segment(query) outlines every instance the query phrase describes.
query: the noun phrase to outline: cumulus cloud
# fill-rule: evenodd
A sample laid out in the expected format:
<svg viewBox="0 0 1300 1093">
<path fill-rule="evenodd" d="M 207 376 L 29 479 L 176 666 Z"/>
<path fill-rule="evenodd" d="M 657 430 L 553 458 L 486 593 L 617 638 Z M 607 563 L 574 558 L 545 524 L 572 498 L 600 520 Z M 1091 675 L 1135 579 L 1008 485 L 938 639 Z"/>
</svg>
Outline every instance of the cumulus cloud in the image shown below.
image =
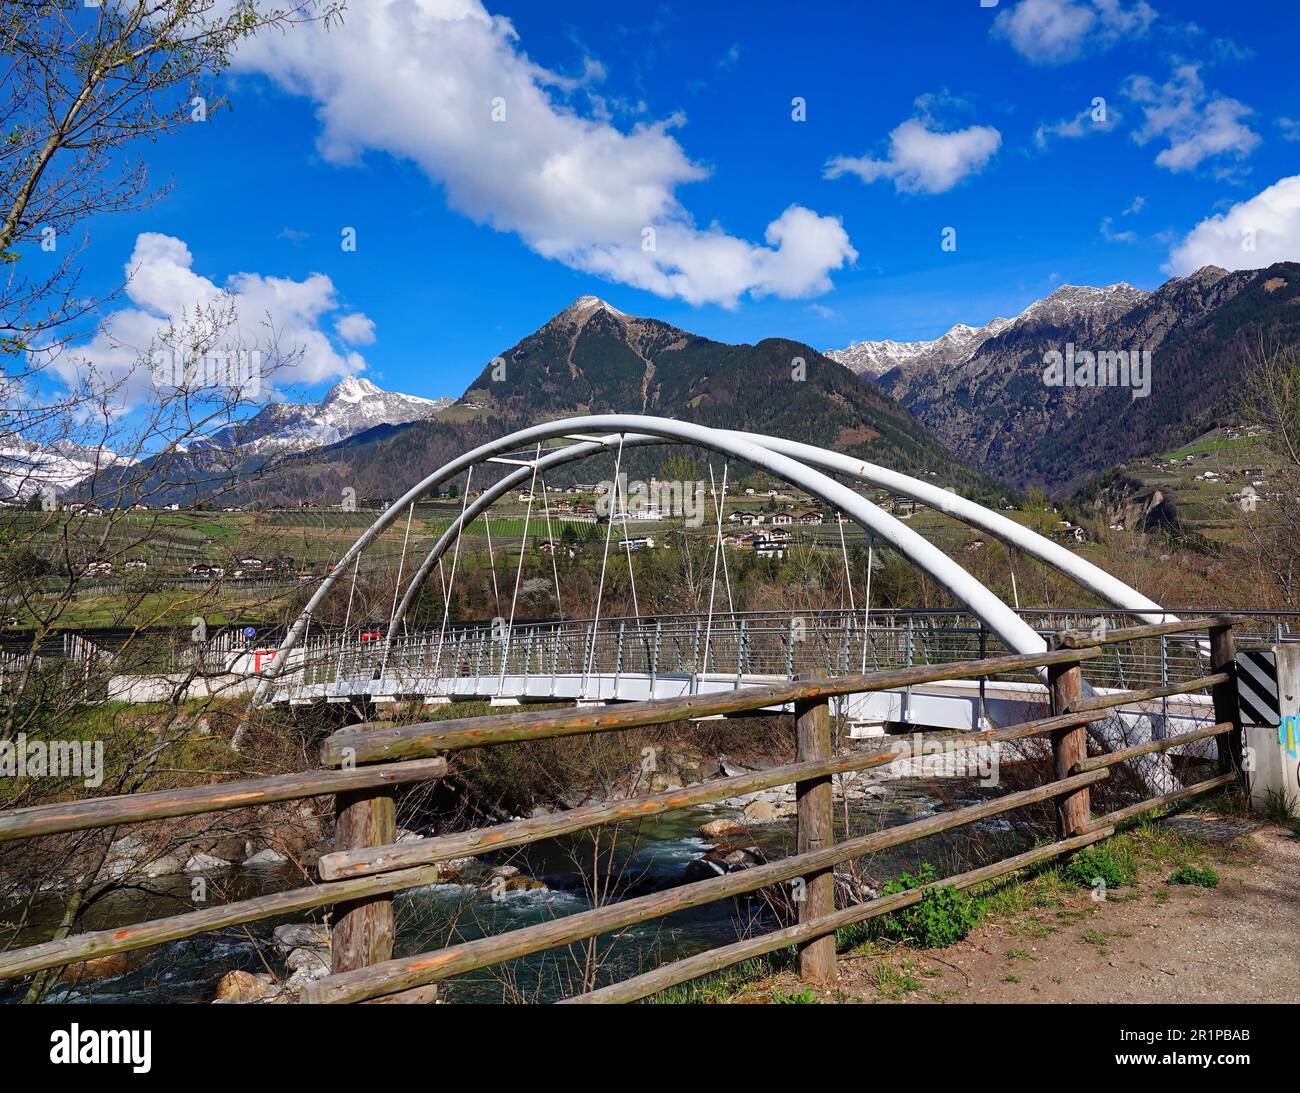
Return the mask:
<svg viewBox="0 0 1300 1093">
<path fill-rule="evenodd" d="M 345 342 L 356 345 L 367 345 L 372 344 L 376 341 L 375 322 L 363 313 L 355 312 L 338 317 L 335 322 L 335 331 Z"/>
<path fill-rule="evenodd" d="M 1265 267 L 1276 262 L 1300 260 L 1300 174 L 1280 180 L 1252 198 L 1234 205 L 1227 211 L 1200 221 L 1173 250 L 1164 268 L 1170 273 L 1185 274 L 1207 265 L 1216 265 L 1229 269 L 1252 269 Z"/>
<path fill-rule="evenodd" d="M 707 169 L 691 160 L 671 132 L 684 121 L 676 116 L 620 130 L 600 111 L 587 117 L 574 105 L 604 71 L 589 65 L 580 79 L 562 76 L 530 61 L 510 20 L 489 14 L 478 0 L 376 0 L 350 8 L 343 28 L 299 27 L 292 34 L 261 35 L 239 47 L 235 70 L 262 72 L 284 89 L 312 99 L 322 126 L 317 145 L 324 159 L 337 164 L 355 163 L 370 150 L 410 159 L 443 188 L 451 208 L 500 231 L 515 233 L 533 250 L 550 259 L 667 297 L 732 306 L 744 295 L 806 296 L 829 287 L 828 274 L 857 258 L 840 221 L 794 207 L 767 225 L 764 246 L 730 235 L 720 226 L 699 227 L 677 196 L 678 187 L 707 177 Z"/>
<path fill-rule="evenodd" d="M 125 295 L 130 304 L 107 315 L 92 339 L 69 347 L 52 360 L 53 371 L 70 387 L 90 379 L 97 387 L 113 387 L 115 398 L 128 408 L 139 403 L 152 378 L 148 368 L 140 366 L 153 352 L 171 341 L 169 331 L 194 328 L 194 316 L 200 313 L 220 316 L 220 338 L 205 349 L 259 351 L 269 367 L 274 353 L 276 371 L 265 379 L 279 386 L 308 385 L 363 371 L 367 362 L 355 351 L 337 348 L 322 326 L 335 317 L 337 329 L 364 336 L 343 339 L 361 344 L 373 338 L 374 323 L 361 312 L 337 317 L 336 289 L 328 276 L 317 273 L 298 280 L 245 272 L 232 275 L 222 285 L 194 271 L 193 254 L 180 238 L 148 231 L 137 236 L 132 254 L 125 264 Z"/>
<path fill-rule="evenodd" d="M 1147 76 L 1132 76 L 1125 82 L 1125 93 L 1143 109 L 1143 125 L 1132 135 L 1139 145 L 1162 139 L 1168 144 L 1156 157 L 1157 164 L 1175 172 L 1192 170 L 1205 161 L 1225 156 L 1242 160 L 1261 144 L 1261 137 L 1241 121 L 1253 113 L 1251 108 L 1237 100 L 1211 92 L 1206 87 L 1195 63 L 1181 63 L 1175 67 L 1169 80 L 1160 85 Z"/>
<path fill-rule="evenodd" d="M 949 191 L 968 176 L 977 173 L 986 166 L 1001 144 L 1001 135 L 996 128 L 975 125 L 962 129 L 944 132 L 931 127 L 935 124 L 928 117 L 908 119 L 890 133 L 888 155 L 884 158 L 836 156 L 827 161 L 823 176 L 832 179 L 851 174 L 868 183 L 882 179 L 892 180 L 898 192 L 935 194 Z"/>
<path fill-rule="evenodd" d="M 1006 41 L 1029 62 L 1041 65 L 1058 65 L 1107 50 L 1121 40 L 1143 37 L 1157 17 L 1156 11 L 1144 0 L 1126 4 L 1123 0 L 1022 0 L 999 14 L 993 22 L 992 34 Z"/>
</svg>

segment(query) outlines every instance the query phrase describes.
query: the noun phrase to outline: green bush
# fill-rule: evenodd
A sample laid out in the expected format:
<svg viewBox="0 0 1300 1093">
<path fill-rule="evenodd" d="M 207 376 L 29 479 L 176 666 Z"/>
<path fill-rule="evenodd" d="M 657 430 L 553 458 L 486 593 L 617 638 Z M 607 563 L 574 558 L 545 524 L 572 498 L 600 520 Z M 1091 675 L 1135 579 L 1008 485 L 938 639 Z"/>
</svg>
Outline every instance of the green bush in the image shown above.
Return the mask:
<svg viewBox="0 0 1300 1093">
<path fill-rule="evenodd" d="M 1186 866 L 1178 870 L 1168 878 L 1168 883 L 1213 888 L 1219 886 L 1220 878 L 1216 871 L 1211 868 L 1201 868 Z"/>
<path fill-rule="evenodd" d="M 917 904 L 875 919 L 875 936 L 904 943 L 920 948 L 940 948 L 948 946 L 966 937 L 979 922 L 985 905 L 952 887 L 936 887 L 928 890 Z M 921 887 L 934 879 L 934 868 L 926 862 L 916 875 L 905 872 L 882 888 L 882 897 Z"/>
<path fill-rule="evenodd" d="M 1128 855 L 1122 855 L 1105 846 L 1091 846 L 1078 851 L 1061 870 L 1066 880 L 1084 888 L 1093 888 L 1099 877 L 1108 889 L 1132 883 L 1136 872 Z"/>
</svg>

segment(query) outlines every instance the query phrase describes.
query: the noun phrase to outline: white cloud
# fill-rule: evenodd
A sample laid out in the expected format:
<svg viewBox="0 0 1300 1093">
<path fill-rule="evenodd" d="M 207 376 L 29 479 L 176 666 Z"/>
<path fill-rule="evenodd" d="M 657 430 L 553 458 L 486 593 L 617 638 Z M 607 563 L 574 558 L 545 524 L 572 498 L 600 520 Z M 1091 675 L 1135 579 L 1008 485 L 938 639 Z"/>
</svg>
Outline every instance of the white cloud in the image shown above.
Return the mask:
<svg viewBox="0 0 1300 1093">
<path fill-rule="evenodd" d="M 1084 109 L 1074 116 L 1052 123 L 1039 124 L 1034 136 L 1037 147 L 1041 150 L 1047 148 L 1052 139 L 1078 139 L 1097 133 L 1106 133 L 1114 130 L 1121 119 L 1121 114 L 1108 104 L 1102 104 Z"/>
<path fill-rule="evenodd" d="M 833 179 L 850 173 L 869 183 L 881 179 L 891 179 L 899 192 L 937 194 L 950 190 L 966 177 L 983 169 L 1001 144 L 1001 135 L 997 129 L 985 126 L 975 126 L 948 132 L 932 130 L 930 119 L 913 118 L 904 122 L 892 131 L 888 156 L 883 158 L 835 156 L 827 162 L 823 176 Z"/>
<path fill-rule="evenodd" d="M 1132 76 L 1125 82 L 1125 93 L 1143 109 L 1144 123 L 1133 135 L 1138 144 L 1145 144 L 1154 140 L 1165 140 L 1169 144 L 1156 157 L 1157 164 L 1175 172 L 1192 170 L 1206 160 L 1226 156 L 1244 159 L 1262 142 L 1260 136 L 1241 121 L 1254 112 L 1240 101 L 1208 91 L 1194 62 L 1176 65 L 1167 83 L 1159 84 L 1147 76 Z"/>
<path fill-rule="evenodd" d="M 125 264 L 125 294 L 131 305 L 108 314 L 91 340 L 68 348 L 51 360 L 53 370 L 70 388 L 91 377 L 96 385 L 117 386 L 113 398 L 128 408 L 139 404 L 153 379 L 146 364 L 172 327 L 192 329 L 196 313 L 208 310 L 230 320 L 212 350 L 258 349 L 267 368 L 276 369 L 264 380 L 277 386 L 308 385 L 363 371 L 367 362 L 356 352 L 337 348 L 322 327 L 338 309 L 335 288 L 329 276 L 317 273 L 298 280 L 251 273 L 234 273 L 222 285 L 193 271 L 193 256 L 182 239 L 147 231 L 138 235 L 131 257 Z M 373 341 L 373 322 L 360 312 L 336 318 L 340 330 L 345 324 L 352 333 L 369 330 Z"/>
<path fill-rule="evenodd" d="M 621 131 L 600 114 L 585 116 L 572 104 L 603 72 L 589 65 L 581 79 L 563 77 L 529 60 L 509 19 L 491 16 L 478 0 L 373 0 L 350 7 L 343 27 L 329 30 L 313 25 L 258 37 L 240 47 L 234 68 L 265 73 L 281 87 L 314 100 L 322 127 L 317 148 L 330 163 L 353 164 L 367 151 L 380 151 L 411 160 L 443 187 L 451 207 L 500 231 L 516 233 L 535 252 L 568 265 L 666 296 L 733 306 L 743 294 L 802 296 L 828 288 L 828 274 L 857 258 L 840 221 L 803 209 L 789 210 L 766 227 L 766 247 L 728 234 L 717 224 L 701 229 L 677 197 L 678 186 L 705 178 L 707 169 L 691 160 L 670 131 L 683 122 L 676 116 Z"/>
<path fill-rule="evenodd" d="M 1032 63 L 1043 65 L 1060 65 L 1108 49 L 1121 40 L 1143 37 L 1157 17 L 1156 11 L 1144 0 L 1126 4 L 1121 0 L 1021 0 L 1018 4 L 1001 12 L 994 21 L 992 33 L 1006 40 L 1015 50 Z"/>
<path fill-rule="evenodd" d="M 1252 269 L 1265 267 L 1276 262 L 1300 260 L 1300 174 L 1280 180 L 1252 198 L 1235 205 L 1226 212 L 1202 220 L 1172 251 L 1164 269 L 1175 274 L 1186 274 L 1207 265 L 1216 265 L 1229 269 Z"/>
<path fill-rule="evenodd" d="M 1127 243 L 1135 243 L 1138 237 L 1136 233 L 1130 230 L 1114 231 L 1114 220 L 1110 216 L 1103 218 L 1100 227 L 1101 236 L 1108 242 Z"/>
<path fill-rule="evenodd" d="M 375 322 L 363 313 L 355 312 L 338 317 L 335 322 L 335 329 L 340 338 L 351 344 L 358 345 L 367 345 L 372 344 L 376 341 Z"/>
</svg>

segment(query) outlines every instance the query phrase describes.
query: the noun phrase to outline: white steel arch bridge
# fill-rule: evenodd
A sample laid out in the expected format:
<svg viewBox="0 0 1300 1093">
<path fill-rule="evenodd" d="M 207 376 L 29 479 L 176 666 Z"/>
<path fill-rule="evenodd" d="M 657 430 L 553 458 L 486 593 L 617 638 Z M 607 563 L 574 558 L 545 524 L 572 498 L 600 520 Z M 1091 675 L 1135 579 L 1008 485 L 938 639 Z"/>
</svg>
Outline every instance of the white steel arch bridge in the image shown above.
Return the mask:
<svg viewBox="0 0 1300 1093">
<path fill-rule="evenodd" d="M 1158 604 L 1066 548 L 995 511 L 928 482 L 839 453 L 790 440 L 641 415 L 612 414 L 563 419 L 523 429 L 464 453 L 428 474 L 378 516 L 323 577 L 256 683 L 254 702 L 379 701 L 401 698 L 613 701 L 652 698 L 770 681 L 803 671 L 867 671 L 925 659 L 968 659 L 982 652 L 1038 653 L 1046 648 L 1045 628 L 1003 601 L 947 554 L 843 481 L 876 487 L 913 499 L 1006 543 L 1071 580 L 1111 607 L 1114 616 L 1158 623 L 1175 619 Z M 613 453 L 616 483 L 626 450 L 665 444 L 693 446 L 758 467 L 846 516 L 943 586 L 963 608 L 956 613 L 872 611 L 869 586 L 863 611 L 767 615 L 715 611 L 712 597 L 707 615 L 601 619 L 601 599 L 618 510 L 617 497 L 608 522 L 594 618 L 515 625 L 513 596 L 510 618 L 468 628 L 449 619 L 462 531 L 510 491 L 543 483 L 546 472 L 576 461 Z M 338 581 L 354 580 L 362 554 L 393 526 L 440 487 L 484 464 L 506 465 L 510 471 L 470 501 L 468 483 L 461 512 L 422 559 L 407 564 L 405 538 L 387 627 L 368 649 L 351 646 L 349 635 L 311 634 L 314 616 Z M 844 711 L 862 723 L 899 721 L 953 728 L 972 727 L 995 715 L 997 703 L 1033 701 L 1035 682 L 1028 677 L 1021 692 L 945 694 L 942 685 L 927 696 L 878 694 L 875 708 Z M 1165 704 L 1158 719 L 1143 713 L 1117 716 L 1090 729 L 1109 748 L 1162 735 L 1171 717 L 1183 717 Z M 444 611 L 440 626 L 415 631 L 406 624 L 413 602 L 436 569 L 442 582 Z M 1204 651 L 1184 641 L 1173 658 L 1162 652 L 1160 670 L 1166 679 L 1182 660 L 1193 675 Z M 1142 669 L 1119 662 L 1116 686 L 1126 686 Z M 719 558 L 723 523 L 719 505 L 717 526 Z M 623 545 L 630 552 L 625 507 Z M 1158 757 L 1149 766 L 1163 780 Z"/>
</svg>

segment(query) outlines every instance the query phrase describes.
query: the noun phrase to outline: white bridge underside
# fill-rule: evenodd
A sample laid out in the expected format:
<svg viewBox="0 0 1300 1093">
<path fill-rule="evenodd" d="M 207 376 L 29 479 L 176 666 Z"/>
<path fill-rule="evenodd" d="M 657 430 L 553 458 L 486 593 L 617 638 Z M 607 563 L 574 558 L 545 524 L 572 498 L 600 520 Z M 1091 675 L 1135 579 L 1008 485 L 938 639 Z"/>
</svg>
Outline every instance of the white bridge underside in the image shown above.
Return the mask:
<svg viewBox="0 0 1300 1093">
<path fill-rule="evenodd" d="M 725 692 L 740 687 L 786 683 L 784 675 L 712 673 L 706 675 L 625 673 L 585 675 L 577 672 L 551 675 L 493 674 L 452 677 L 408 676 L 281 687 L 274 692 L 271 700 L 290 704 L 364 702 L 379 704 L 416 700 L 431 703 L 489 701 L 497 705 L 563 702 L 593 703 L 632 702 Z M 1047 690 L 1042 684 L 998 681 L 951 680 L 903 689 L 854 694 L 834 700 L 833 710 L 849 722 L 852 737 L 861 738 L 884 732 L 968 730 L 1013 724 L 1049 715 Z M 1158 739 L 1195 730 L 1210 721 L 1213 711 L 1209 696 L 1188 695 L 1171 698 L 1165 707 L 1158 701 L 1136 704 L 1117 712 L 1134 739 Z M 743 715 L 790 713 L 791 706 L 786 704 Z M 1097 694 L 1110 693 L 1110 689 L 1098 688 Z"/>
</svg>

